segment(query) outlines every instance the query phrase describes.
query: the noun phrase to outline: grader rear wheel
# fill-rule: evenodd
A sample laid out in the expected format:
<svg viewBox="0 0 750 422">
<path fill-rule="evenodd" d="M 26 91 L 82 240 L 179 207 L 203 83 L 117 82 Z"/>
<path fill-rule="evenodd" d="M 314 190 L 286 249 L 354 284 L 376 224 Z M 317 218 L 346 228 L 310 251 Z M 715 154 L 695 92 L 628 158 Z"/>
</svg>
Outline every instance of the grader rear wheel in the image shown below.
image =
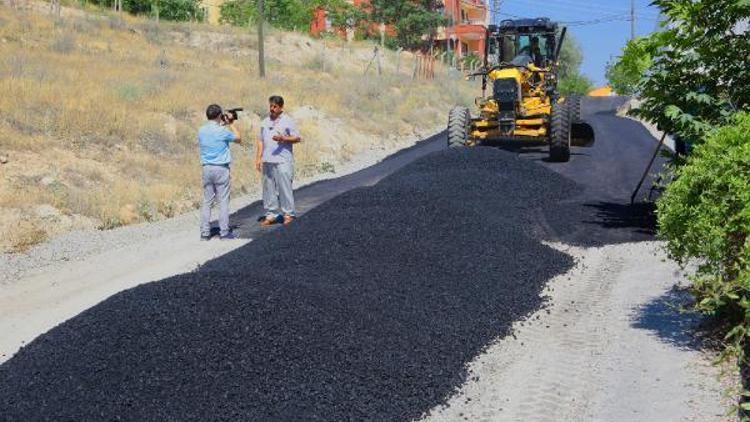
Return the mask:
<svg viewBox="0 0 750 422">
<path fill-rule="evenodd" d="M 466 146 L 468 141 L 470 123 L 471 121 L 469 110 L 469 108 L 457 106 L 452 109 L 449 114 L 448 128 L 448 147 L 453 148 L 457 148 Z"/>
<path fill-rule="evenodd" d="M 570 118 L 572 125 L 581 121 L 581 106 L 582 98 L 578 95 L 572 95 L 567 98 L 566 103 L 568 103 L 569 110 L 571 118 Z"/>
</svg>

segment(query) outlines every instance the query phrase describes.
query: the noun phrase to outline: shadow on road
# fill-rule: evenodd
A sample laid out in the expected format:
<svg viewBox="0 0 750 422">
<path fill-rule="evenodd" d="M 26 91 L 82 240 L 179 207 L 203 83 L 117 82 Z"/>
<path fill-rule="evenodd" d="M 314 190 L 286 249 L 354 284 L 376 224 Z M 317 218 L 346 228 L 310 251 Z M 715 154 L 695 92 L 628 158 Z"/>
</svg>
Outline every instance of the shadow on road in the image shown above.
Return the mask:
<svg viewBox="0 0 750 422">
<path fill-rule="evenodd" d="M 696 335 L 696 331 L 704 331 L 708 328 L 706 319 L 700 314 L 689 309 L 693 303 L 693 299 L 688 291 L 677 287 L 673 288 L 660 297 L 656 298 L 638 309 L 637 316 L 631 325 L 635 328 L 649 331 L 668 344 L 684 349 L 699 350 L 707 345 Z"/>
<path fill-rule="evenodd" d="M 656 224 L 655 205 L 652 203 L 637 203 L 633 204 L 608 202 L 598 202 L 594 203 L 587 203 L 583 205 L 594 212 L 595 219 L 585 221 L 586 224 L 591 224 L 598 225 L 604 228 L 613 229 L 631 229 L 636 233 L 651 236 L 656 235 Z"/>
<path fill-rule="evenodd" d="M 550 240 L 563 242 L 572 245 L 587 247 L 597 247 L 612 244 L 653 240 L 656 232 L 656 218 L 653 212 L 654 206 L 648 203 L 639 203 L 632 205 L 624 201 L 611 200 L 601 201 L 596 201 L 589 197 L 580 198 L 574 197 L 552 208 L 542 210 L 539 219 Z"/>
</svg>

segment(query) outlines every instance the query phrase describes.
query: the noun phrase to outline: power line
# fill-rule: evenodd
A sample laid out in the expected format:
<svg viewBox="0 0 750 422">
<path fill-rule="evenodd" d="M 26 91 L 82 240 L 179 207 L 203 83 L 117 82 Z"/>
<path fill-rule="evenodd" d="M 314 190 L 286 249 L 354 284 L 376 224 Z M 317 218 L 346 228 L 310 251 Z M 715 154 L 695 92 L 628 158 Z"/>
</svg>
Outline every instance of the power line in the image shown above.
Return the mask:
<svg viewBox="0 0 750 422">
<path fill-rule="evenodd" d="M 626 21 L 630 18 L 627 13 L 619 13 L 621 14 L 607 16 L 603 16 L 599 18 L 589 20 L 567 21 L 557 21 L 557 23 L 562 24 L 569 26 L 581 26 L 612 22 L 619 21 Z M 526 17 L 521 16 L 513 14 L 505 13 L 500 12 L 499 15 L 505 16 L 518 19 L 525 19 Z"/>
<path fill-rule="evenodd" d="M 599 12 L 608 14 L 623 13 L 627 11 L 627 7 L 619 8 L 602 7 L 601 5 L 571 1 L 553 0 L 549 0 L 545 1 L 544 6 L 540 7 L 538 2 L 531 0 L 513 0 L 520 7 L 537 9 L 542 13 L 551 9 L 556 9 L 566 13 L 579 14 L 584 14 L 588 15 L 594 12 Z"/>
<path fill-rule="evenodd" d="M 630 19 L 627 13 L 621 13 L 623 14 L 616 15 L 606 16 L 594 19 L 587 20 L 571 21 L 560 21 L 559 23 L 565 24 L 568 26 L 583 26 L 594 25 L 604 23 L 614 22 L 621 21 L 626 21 Z"/>
<path fill-rule="evenodd" d="M 533 0 L 514 0 L 513 3 L 506 1 L 505 5 L 512 4 L 513 9 L 532 10 L 529 14 L 538 15 L 533 10 L 546 10 L 546 15 L 562 21 L 579 22 L 598 21 L 598 18 L 585 19 L 581 19 L 581 16 L 588 17 L 597 13 L 606 17 L 617 15 L 628 15 L 630 11 L 627 6 L 617 10 L 610 8 L 604 8 L 600 5 L 592 4 L 584 4 L 574 0 L 546 0 L 544 7 L 538 7 L 536 3 L 532 4 Z M 658 13 L 648 14 L 652 11 L 650 7 L 638 6 L 634 4 L 634 10 L 636 18 L 652 21 L 658 20 Z"/>
<path fill-rule="evenodd" d="M 631 33 L 631 40 L 635 39 L 635 18 L 636 20 L 635 13 L 635 0 L 631 0 L 630 5 L 630 13 Z"/>
</svg>

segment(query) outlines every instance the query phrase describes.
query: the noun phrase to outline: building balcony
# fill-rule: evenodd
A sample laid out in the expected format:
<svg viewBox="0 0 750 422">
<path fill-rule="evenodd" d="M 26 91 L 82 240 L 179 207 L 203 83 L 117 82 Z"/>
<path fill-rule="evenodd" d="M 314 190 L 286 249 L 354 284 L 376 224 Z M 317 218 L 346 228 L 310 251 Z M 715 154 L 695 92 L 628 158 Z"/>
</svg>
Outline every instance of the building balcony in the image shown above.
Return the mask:
<svg viewBox="0 0 750 422">
<path fill-rule="evenodd" d="M 460 22 L 457 26 L 480 26 L 485 27 L 487 23 L 485 19 L 465 19 Z"/>
<path fill-rule="evenodd" d="M 484 39 L 486 32 L 486 28 L 483 21 L 480 23 L 464 23 L 454 26 L 445 28 L 444 33 L 446 38 L 455 37 L 460 39 L 469 40 L 475 40 Z"/>
<path fill-rule="evenodd" d="M 459 0 L 459 2 L 461 6 L 465 6 L 470 8 L 487 10 L 487 4 L 485 1 L 481 0 Z"/>
</svg>

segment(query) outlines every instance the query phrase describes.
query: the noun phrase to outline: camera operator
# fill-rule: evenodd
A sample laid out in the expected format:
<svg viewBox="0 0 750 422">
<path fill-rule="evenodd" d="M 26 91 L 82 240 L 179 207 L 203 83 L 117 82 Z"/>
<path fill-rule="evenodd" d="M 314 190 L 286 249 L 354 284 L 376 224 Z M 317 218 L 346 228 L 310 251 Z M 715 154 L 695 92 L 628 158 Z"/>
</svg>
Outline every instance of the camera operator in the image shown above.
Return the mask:
<svg viewBox="0 0 750 422">
<path fill-rule="evenodd" d="M 230 172 L 231 156 L 229 145 L 232 141 L 241 145 L 241 136 L 234 123 L 237 116 L 235 111 L 224 112 L 219 105 L 213 104 L 208 106 L 206 113 L 208 121 L 198 131 L 198 140 L 202 167 L 203 201 L 201 209 L 201 240 L 209 240 L 211 236 L 210 229 L 210 222 L 211 206 L 215 198 L 219 204 L 219 215 L 218 219 L 221 239 L 233 239 L 234 235 L 229 231 Z"/>
</svg>

